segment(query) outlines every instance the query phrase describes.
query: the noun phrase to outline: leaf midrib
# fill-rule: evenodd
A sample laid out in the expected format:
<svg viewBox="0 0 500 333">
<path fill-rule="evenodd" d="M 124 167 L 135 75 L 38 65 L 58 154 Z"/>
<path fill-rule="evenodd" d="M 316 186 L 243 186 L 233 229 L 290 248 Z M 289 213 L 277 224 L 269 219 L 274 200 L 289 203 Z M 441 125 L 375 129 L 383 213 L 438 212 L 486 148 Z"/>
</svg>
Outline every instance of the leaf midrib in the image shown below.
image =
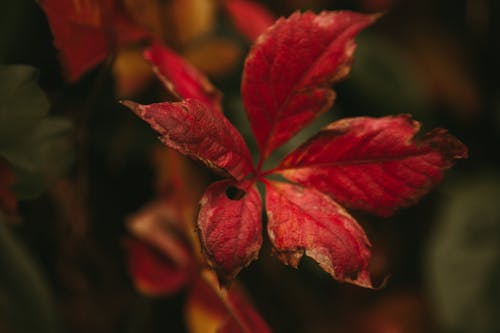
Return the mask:
<svg viewBox="0 0 500 333">
<path fill-rule="evenodd" d="M 389 162 L 402 161 L 412 158 L 417 157 L 422 157 L 432 152 L 433 151 L 424 151 L 426 152 L 421 152 L 394 157 L 379 158 L 359 160 L 335 161 L 331 162 L 313 163 L 308 164 L 304 165 L 299 165 L 287 167 L 279 167 L 275 169 L 268 172 L 268 174 L 292 170 L 310 168 L 326 168 L 348 166 L 360 165 L 373 164 L 381 164 Z M 425 163 L 432 164 L 424 159 L 422 161 Z"/>
</svg>

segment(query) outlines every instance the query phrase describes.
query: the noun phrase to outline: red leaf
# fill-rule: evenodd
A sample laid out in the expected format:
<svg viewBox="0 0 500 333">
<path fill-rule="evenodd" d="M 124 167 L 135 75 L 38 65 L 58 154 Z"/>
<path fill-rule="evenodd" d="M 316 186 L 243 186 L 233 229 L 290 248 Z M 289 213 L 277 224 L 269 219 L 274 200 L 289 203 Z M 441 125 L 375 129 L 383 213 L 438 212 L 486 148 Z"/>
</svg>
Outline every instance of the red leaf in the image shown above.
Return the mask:
<svg viewBox="0 0 500 333">
<path fill-rule="evenodd" d="M 128 220 L 128 227 L 135 238 L 128 238 L 125 242 L 129 257 L 129 269 L 138 289 L 145 294 L 155 296 L 176 292 L 187 283 L 192 280 L 196 272 L 196 260 L 187 240 L 183 234 L 183 225 L 177 213 L 176 207 L 164 201 L 148 205 Z"/>
<path fill-rule="evenodd" d="M 189 332 L 194 333 L 205 333 L 209 332 L 218 333 L 270 333 L 271 331 L 267 324 L 255 310 L 245 296 L 241 289 L 237 285 L 233 286 L 228 290 L 221 290 L 214 283 L 215 281 L 204 279 L 198 279 L 191 289 L 186 305 L 186 315 L 188 324 Z"/>
<path fill-rule="evenodd" d="M 158 43 L 153 43 L 144 53 L 145 58 L 153 64 L 156 72 L 160 79 L 167 89 L 182 98 L 191 98 L 196 99 L 210 108 L 221 112 L 222 109 L 220 104 L 221 98 L 221 93 L 213 87 L 206 77 L 200 72 L 185 60 L 166 47 Z"/>
<path fill-rule="evenodd" d="M 275 252 L 283 263 L 296 267 L 304 254 L 314 259 L 327 272 L 337 280 L 350 282 L 365 287 L 373 288 L 368 274 L 366 270 L 370 256 L 370 244 L 363 230 L 349 214 L 339 205 L 326 195 L 316 190 L 279 182 L 266 182 L 266 207 L 268 219 L 268 233 Z"/>
<path fill-rule="evenodd" d="M 172 103 L 159 103 L 147 105 L 142 105 L 129 101 L 122 102 L 133 111 L 161 135 L 161 141 L 167 146 L 172 148 L 189 157 L 199 160 L 218 171 L 222 171 L 237 179 L 243 179 L 253 168 L 249 151 L 241 135 L 227 119 L 219 112 L 214 112 L 205 105 L 194 99 L 187 99 L 180 102 Z"/>
<path fill-rule="evenodd" d="M 247 181 L 236 184 L 229 180 L 223 180 L 209 186 L 201 200 L 201 206 L 198 219 L 198 226 L 201 243 L 210 265 L 215 269 L 222 283 L 227 284 L 234 278 L 241 269 L 257 258 L 262 242 L 262 223 L 261 219 L 262 201 L 259 193 L 255 185 Z"/>
<path fill-rule="evenodd" d="M 85 72 L 104 60 L 107 54 L 119 47 L 147 37 L 146 31 L 134 25 L 126 16 L 115 0 L 93 0 L 87 1 L 75 0 L 71 1 L 65 0 L 39 0 L 40 5 L 47 16 L 54 38 L 55 47 L 59 50 L 62 63 L 67 77 L 69 81 L 75 81 Z"/>
<path fill-rule="evenodd" d="M 345 77 L 349 72 L 355 45 L 353 38 L 362 29 L 373 22 L 377 16 L 369 16 L 345 11 L 347 12 L 323 12 L 317 16 L 309 12 L 304 14 L 296 13 L 287 19 L 281 19 L 271 28 L 259 38 L 246 60 L 242 85 L 242 96 L 256 141 L 264 159 L 276 148 L 284 143 L 305 126 L 319 114 L 330 108 L 336 95 L 331 89 L 330 85 Z"/>
<path fill-rule="evenodd" d="M 437 129 L 417 140 L 413 137 L 419 130 L 421 124 L 404 115 L 377 119 L 368 117 L 352 118 L 332 123 L 307 142 L 286 157 L 278 168 L 278 172 L 288 179 L 332 195 L 335 200 L 351 207 L 384 216 L 392 214 L 397 208 L 410 205 L 417 201 L 442 179 L 444 170 L 450 168 L 456 159 L 467 157 L 467 149 L 462 143 L 442 129 Z"/>
<path fill-rule="evenodd" d="M 242 0 L 226 0 L 224 5 L 236 28 L 246 37 L 251 41 L 253 41 L 268 28 L 274 23 L 275 19 L 274 17 L 265 7 L 258 3 L 252 1 Z"/>
<path fill-rule="evenodd" d="M 169 258 L 147 243 L 133 238 L 126 238 L 125 243 L 128 253 L 128 264 L 130 273 L 138 290 L 145 295 L 154 296 L 159 296 L 166 295 L 177 292 L 193 278 L 195 272 L 180 268 L 174 263 Z"/>
</svg>

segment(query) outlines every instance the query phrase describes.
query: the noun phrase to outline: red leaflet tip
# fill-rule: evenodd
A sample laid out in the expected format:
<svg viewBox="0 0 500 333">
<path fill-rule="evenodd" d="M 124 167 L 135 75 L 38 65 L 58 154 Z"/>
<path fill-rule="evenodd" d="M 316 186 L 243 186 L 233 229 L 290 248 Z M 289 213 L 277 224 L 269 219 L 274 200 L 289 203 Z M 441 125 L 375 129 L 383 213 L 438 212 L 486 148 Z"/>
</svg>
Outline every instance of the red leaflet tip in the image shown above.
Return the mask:
<svg viewBox="0 0 500 333">
<path fill-rule="evenodd" d="M 140 105 L 141 104 L 128 100 L 120 100 L 119 103 L 127 107 L 133 111 L 134 113 L 138 114 L 138 109 Z"/>
</svg>

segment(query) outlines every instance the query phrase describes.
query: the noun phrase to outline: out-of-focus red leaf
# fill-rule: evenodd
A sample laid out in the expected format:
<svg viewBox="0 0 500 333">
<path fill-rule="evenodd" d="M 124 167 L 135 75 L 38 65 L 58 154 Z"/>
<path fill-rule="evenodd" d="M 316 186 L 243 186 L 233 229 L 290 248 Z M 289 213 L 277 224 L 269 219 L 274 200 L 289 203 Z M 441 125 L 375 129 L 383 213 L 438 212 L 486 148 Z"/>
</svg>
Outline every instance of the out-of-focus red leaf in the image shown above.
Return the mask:
<svg viewBox="0 0 500 333">
<path fill-rule="evenodd" d="M 198 221 L 198 226 L 201 243 L 210 265 L 215 269 L 222 283 L 227 284 L 234 278 L 241 269 L 257 258 L 262 242 L 262 223 L 261 219 L 262 201 L 259 193 L 255 185 L 249 182 L 235 183 L 230 180 L 223 180 L 209 186 L 201 200 L 201 206 Z"/>
<path fill-rule="evenodd" d="M 147 32 L 132 23 L 120 7 L 116 0 L 90 0 L 86 1 L 78 0 L 39 0 L 40 5 L 47 16 L 54 38 L 55 47 L 59 50 L 62 64 L 69 81 L 75 81 L 85 72 L 104 60 L 107 54 L 120 47 L 147 37 Z"/>
<path fill-rule="evenodd" d="M 370 258 L 369 241 L 363 230 L 351 216 L 339 205 L 328 196 L 314 189 L 278 182 L 266 182 L 266 207 L 268 219 L 268 233 L 276 254 L 286 264 L 296 267 L 304 254 L 314 259 L 327 272 L 339 281 L 345 281 L 365 287 L 372 287 L 369 275 L 366 269 Z"/>
<path fill-rule="evenodd" d="M 144 57 L 153 64 L 155 71 L 166 88 L 181 98 L 191 98 L 196 99 L 211 109 L 221 112 L 221 93 L 215 89 L 205 76 L 185 60 L 166 47 L 155 41 L 144 53 Z"/>
<path fill-rule="evenodd" d="M 391 117 L 375 118 L 364 117 L 345 119 L 332 123 L 307 142 L 287 156 L 278 168 L 279 172 L 286 178 L 304 185 L 313 187 L 332 196 L 337 201 L 350 207 L 383 216 L 389 216 L 398 208 L 413 204 L 429 191 L 435 185 L 441 181 L 444 171 L 452 166 L 456 160 L 467 157 L 467 148 L 457 139 L 442 129 L 435 129 L 421 138 L 413 138 L 420 128 L 420 123 L 405 115 Z"/>
<path fill-rule="evenodd" d="M 154 296 L 168 294 L 177 291 L 192 279 L 196 271 L 196 259 L 185 236 L 182 222 L 175 206 L 163 201 L 148 205 L 128 220 L 128 228 L 135 238 L 128 238 L 125 242 L 129 257 L 129 269 L 138 289 L 145 294 Z"/>
<path fill-rule="evenodd" d="M 255 310 L 249 302 L 242 291 L 237 285 L 233 285 L 229 290 L 219 289 L 215 280 L 208 279 L 206 273 L 203 278 L 198 279 L 191 290 L 186 305 L 186 314 L 189 333 L 270 333 L 271 331 L 267 324 Z"/>
<path fill-rule="evenodd" d="M 191 279 L 193 273 L 179 268 L 167 257 L 147 243 L 133 238 L 126 238 L 125 244 L 128 254 L 128 264 L 130 273 L 134 281 L 135 286 L 141 293 L 151 296 L 159 296 L 166 295 L 177 292 Z"/>
<path fill-rule="evenodd" d="M 275 18 L 265 7 L 258 3 L 252 1 L 242 0 L 226 0 L 224 5 L 236 28 L 247 38 L 251 41 L 253 41 L 275 22 Z"/>
<path fill-rule="evenodd" d="M 297 13 L 286 19 L 281 19 L 259 38 L 246 60 L 242 85 L 242 96 L 256 141 L 264 159 L 277 147 L 284 143 L 305 126 L 320 113 L 330 108 L 336 96 L 330 86 L 341 79 L 345 78 L 349 71 L 355 46 L 354 38 L 357 33 L 375 20 L 377 16 L 370 16 L 346 11 L 342 12 L 323 12 L 318 15 L 308 12 L 303 14 Z"/>
<path fill-rule="evenodd" d="M 161 140 L 165 145 L 174 149 L 181 153 L 204 163 L 215 170 L 238 179 L 243 179 L 253 168 L 249 151 L 242 137 L 235 127 L 219 112 L 215 112 L 204 104 L 194 99 L 187 99 L 180 102 L 172 103 L 159 103 L 147 105 L 142 105 L 129 101 L 122 102 L 133 111 L 161 135 Z"/>
<path fill-rule="evenodd" d="M 4 211 L 8 214 L 12 214 L 16 212 L 17 208 L 17 199 L 10 187 L 12 186 L 15 180 L 14 174 L 7 163 L 2 159 L 0 159 L 0 211 Z"/>
</svg>

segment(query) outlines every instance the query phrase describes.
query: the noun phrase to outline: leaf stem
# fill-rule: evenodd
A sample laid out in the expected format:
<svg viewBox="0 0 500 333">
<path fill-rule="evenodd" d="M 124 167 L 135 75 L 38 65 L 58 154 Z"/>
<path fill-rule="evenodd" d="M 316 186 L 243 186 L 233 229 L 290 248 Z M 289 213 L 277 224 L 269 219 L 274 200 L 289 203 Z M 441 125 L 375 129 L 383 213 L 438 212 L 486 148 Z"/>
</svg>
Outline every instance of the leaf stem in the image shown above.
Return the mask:
<svg viewBox="0 0 500 333">
<path fill-rule="evenodd" d="M 201 275 L 203 279 L 210 287 L 215 293 L 231 316 L 235 321 L 236 323 L 241 329 L 243 333 L 252 333 L 252 330 L 246 325 L 242 319 L 235 310 L 232 304 L 228 300 L 228 290 L 222 290 L 216 285 L 211 277 L 206 270 L 201 272 Z"/>
<path fill-rule="evenodd" d="M 259 158 L 257 165 L 255 169 L 255 173 L 257 178 L 262 175 L 262 170 L 263 164 L 265 159 L 263 154 L 261 154 L 260 153 Z"/>
</svg>

